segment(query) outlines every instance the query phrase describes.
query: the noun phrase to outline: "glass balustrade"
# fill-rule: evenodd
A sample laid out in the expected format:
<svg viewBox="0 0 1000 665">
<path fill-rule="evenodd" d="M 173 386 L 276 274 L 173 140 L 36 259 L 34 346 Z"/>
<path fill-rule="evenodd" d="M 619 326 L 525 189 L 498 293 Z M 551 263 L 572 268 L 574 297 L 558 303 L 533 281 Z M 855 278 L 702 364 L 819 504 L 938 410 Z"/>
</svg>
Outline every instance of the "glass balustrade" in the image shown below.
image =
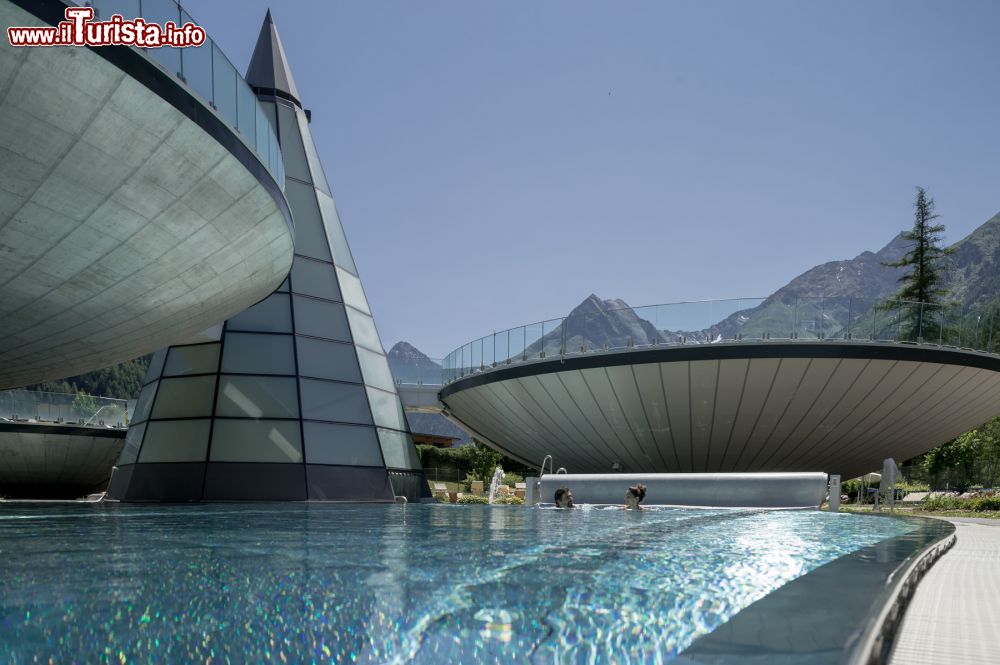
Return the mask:
<svg viewBox="0 0 1000 665">
<path fill-rule="evenodd" d="M 128 415 L 127 402 L 124 400 L 80 394 L 41 392 L 21 390 L 0 391 L 0 422 L 85 425 L 94 427 L 125 428 L 128 424 Z"/>
<path fill-rule="evenodd" d="M 805 298 L 748 298 L 665 304 L 581 313 L 503 330 L 460 347 L 441 360 L 441 382 L 445 384 L 468 375 L 498 367 L 555 357 L 666 346 L 772 341 L 817 342 L 825 340 L 933 345 L 993 353 L 1000 351 L 1000 307 L 965 311 L 958 304 L 934 304 L 845 297 Z"/>
<path fill-rule="evenodd" d="M 143 49 L 147 56 L 182 83 L 216 112 L 244 141 L 255 153 L 282 189 L 284 189 L 284 167 L 275 131 L 250 87 L 215 42 L 208 36 L 202 46 L 181 48 L 167 47 Z M 197 23 L 175 0 L 92 0 L 88 2 L 77 1 L 73 4 L 93 6 L 95 10 L 95 20 L 108 20 L 113 14 L 120 14 L 126 19 L 143 18 L 148 22 L 163 25 L 170 21 L 179 27 L 188 22 Z"/>
</svg>

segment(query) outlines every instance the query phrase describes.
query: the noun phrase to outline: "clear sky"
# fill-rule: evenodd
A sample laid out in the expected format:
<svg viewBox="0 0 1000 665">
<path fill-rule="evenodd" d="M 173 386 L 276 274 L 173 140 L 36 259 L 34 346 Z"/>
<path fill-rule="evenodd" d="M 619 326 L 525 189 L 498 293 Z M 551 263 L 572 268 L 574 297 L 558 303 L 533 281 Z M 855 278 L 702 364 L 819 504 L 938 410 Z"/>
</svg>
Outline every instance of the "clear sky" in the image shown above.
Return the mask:
<svg viewBox="0 0 1000 665">
<path fill-rule="evenodd" d="M 936 200 L 949 243 L 962 238 L 1000 209 L 1000 2 L 989 0 L 787 2 L 545 1 L 284 0 L 271 7 L 305 106 L 313 111 L 313 131 L 386 349 L 402 338 L 435 357 L 484 333 L 565 314 L 591 292 L 635 305 L 768 294 L 815 264 L 877 250 L 912 222 L 914 187 L 922 184 Z M 188 0 L 184 4 L 241 70 L 246 68 L 268 1 Z"/>
</svg>

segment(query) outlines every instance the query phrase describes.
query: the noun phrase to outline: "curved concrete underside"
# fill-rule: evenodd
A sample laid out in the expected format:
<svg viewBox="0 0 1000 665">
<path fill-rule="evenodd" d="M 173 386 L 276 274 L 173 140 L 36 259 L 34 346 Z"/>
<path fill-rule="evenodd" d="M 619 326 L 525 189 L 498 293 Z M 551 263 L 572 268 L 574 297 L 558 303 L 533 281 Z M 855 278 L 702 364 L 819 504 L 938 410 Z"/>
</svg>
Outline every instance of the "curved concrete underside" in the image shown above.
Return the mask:
<svg viewBox="0 0 1000 665">
<path fill-rule="evenodd" d="M 69 426 L 2 423 L 0 427 L 0 497 L 26 499 L 73 499 L 104 490 L 108 484 L 113 466 L 124 445 L 126 430 Z"/>
<path fill-rule="evenodd" d="M 881 468 L 882 459 L 909 460 L 1000 413 L 1000 359 L 977 353 L 909 346 L 830 342 L 826 343 L 745 343 L 650 349 L 572 357 L 492 370 L 451 383 L 441 391 L 441 399 L 453 418 L 514 458 L 537 465 L 547 453 L 572 473 L 609 472 L 616 461 L 628 472 L 824 471 L 848 478 Z"/>
<path fill-rule="evenodd" d="M 174 79 L 136 50 L 118 46 L 100 54 L 89 48 L 11 48 L 5 39 L 0 40 L 0 388 L 68 376 L 136 357 L 186 339 L 259 301 L 280 284 L 292 264 L 293 240 L 287 203 L 266 170 L 230 128 Z M 40 20 L 6 0 L 0 0 L 0 22 L 4 25 L 43 25 Z M 143 83 L 114 64 L 114 59 L 126 61 L 131 72 L 142 72 Z"/>
</svg>

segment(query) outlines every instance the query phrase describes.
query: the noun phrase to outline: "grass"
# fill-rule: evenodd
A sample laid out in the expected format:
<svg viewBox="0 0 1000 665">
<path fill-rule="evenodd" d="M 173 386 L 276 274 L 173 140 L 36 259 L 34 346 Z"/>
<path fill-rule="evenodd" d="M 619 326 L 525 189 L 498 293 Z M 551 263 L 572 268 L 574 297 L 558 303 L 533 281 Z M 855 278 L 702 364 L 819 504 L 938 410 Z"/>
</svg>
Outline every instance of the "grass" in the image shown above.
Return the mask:
<svg viewBox="0 0 1000 665">
<path fill-rule="evenodd" d="M 933 517 L 956 517 L 973 518 L 1000 519 L 1000 511 L 943 510 L 923 510 L 920 504 L 912 505 L 901 505 L 897 501 L 895 513 L 900 514 Z M 844 512 L 865 513 L 872 513 L 872 505 L 842 504 L 840 510 Z M 882 512 L 889 513 L 888 507 L 883 506 Z"/>
</svg>

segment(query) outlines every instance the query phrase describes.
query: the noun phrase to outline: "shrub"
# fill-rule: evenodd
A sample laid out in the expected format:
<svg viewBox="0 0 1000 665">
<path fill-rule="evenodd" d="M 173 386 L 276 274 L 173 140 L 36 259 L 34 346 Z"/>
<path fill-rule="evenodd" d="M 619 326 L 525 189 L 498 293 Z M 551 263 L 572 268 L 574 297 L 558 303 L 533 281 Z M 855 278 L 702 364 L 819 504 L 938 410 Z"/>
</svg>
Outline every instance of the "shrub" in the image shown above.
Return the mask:
<svg viewBox="0 0 1000 665">
<path fill-rule="evenodd" d="M 1000 495 L 987 495 L 973 498 L 960 498 L 956 496 L 946 496 L 929 498 L 922 504 L 921 509 L 927 511 L 961 510 L 979 512 L 1000 511 Z"/>
<path fill-rule="evenodd" d="M 920 506 L 921 510 L 928 511 L 959 510 L 963 508 L 964 500 L 949 496 L 941 496 L 937 497 L 931 497 L 925 500 Z"/>
<path fill-rule="evenodd" d="M 977 512 L 996 511 L 1000 511 L 1000 496 L 987 496 L 970 500 L 971 508 L 972 510 Z"/>
<path fill-rule="evenodd" d="M 494 500 L 494 505 L 524 505 L 524 500 L 514 495 L 508 494 L 496 496 Z"/>
<path fill-rule="evenodd" d="M 488 498 L 484 496 L 464 495 L 458 499 L 457 504 L 488 504 Z"/>
<path fill-rule="evenodd" d="M 508 472 L 503 475 L 501 483 L 512 487 L 517 483 L 524 482 L 524 477 L 516 473 Z"/>
</svg>

